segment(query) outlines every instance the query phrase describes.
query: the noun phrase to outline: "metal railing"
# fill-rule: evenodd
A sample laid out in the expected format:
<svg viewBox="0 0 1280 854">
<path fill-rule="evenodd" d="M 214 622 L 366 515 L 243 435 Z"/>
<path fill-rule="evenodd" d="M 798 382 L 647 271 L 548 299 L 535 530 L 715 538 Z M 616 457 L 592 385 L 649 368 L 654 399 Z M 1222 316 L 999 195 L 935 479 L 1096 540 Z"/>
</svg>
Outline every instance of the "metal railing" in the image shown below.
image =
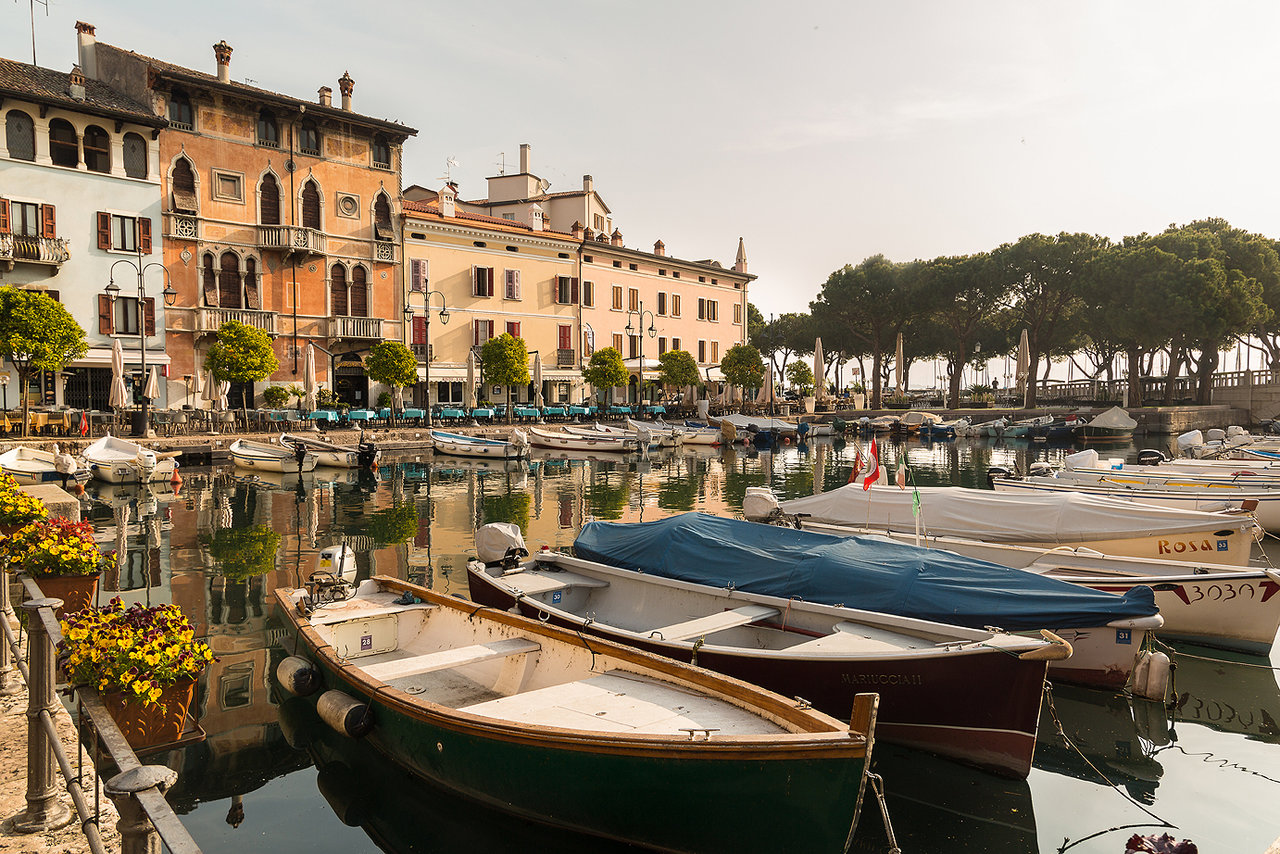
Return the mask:
<svg viewBox="0 0 1280 854">
<path fill-rule="evenodd" d="M 557 367 L 571 367 L 575 366 L 575 351 L 572 349 L 557 349 Z"/>
<path fill-rule="evenodd" d="M 10 652 L 28 689 L 27 728 L 27 809 L 14 819 L 13 826 L 20 833 L 45 832 L 67 824 L 68 812 L 58 799 L 55 783 L 55 763 L 61 772 L 90 849 L 95 854 L 107 854 L 99 829 L 97 810 L 90 807 L 82 776 L 72 768 L 53 720 L 59 704 L 55 691 L 55 647 L 63 638 L 54 613 L 63 600 L 44 597 L 37 583 L 24 575 L 21 579 L 29 599 L 20 605 L 26 617 L 28 664 L 22 664 L 21 646 L 10 625 L 9 572 L 0 569 L 0 624 L 5 640 L 0 646 L 0 675 L 6 674 Z M 199 854 L 200 849 L 165 798 L 164 792 L 176 782 L 177 773 L 164 765 L 142 765 L 93 688 L 76 688 L 82 715 L 87 717 L 118 770 L 102 787 L 117 808 L 122 854 L 152 854 L 159 851 L 161 840 L 172 854 Z M 94 778 L 92 794 L 96 805 L 98 780 Z"/>
<path fill-rule="evenodd" d="M 70 259 L 68 240 L 61 238 L 48 238 L 24 235 L 0 234 L 0 259 L 11 261 L 24 261 L 59 266 Z"/>
</svg>

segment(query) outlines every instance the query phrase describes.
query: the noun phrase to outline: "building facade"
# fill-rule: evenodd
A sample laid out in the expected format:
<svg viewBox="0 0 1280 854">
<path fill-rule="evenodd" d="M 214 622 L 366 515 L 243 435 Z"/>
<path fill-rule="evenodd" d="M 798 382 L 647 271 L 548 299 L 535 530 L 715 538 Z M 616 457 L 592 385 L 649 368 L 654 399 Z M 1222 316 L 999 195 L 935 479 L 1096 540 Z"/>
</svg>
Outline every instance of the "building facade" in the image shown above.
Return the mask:
<svg viewBox="0 0 1280 854">
<path fill-rule="evenodd" d="M 0 58 L 0 249 L 0 284 L 45 292 L 59 300 L 87 334 L 89 353 L 60 374 L 41 374 L 25 392 L 34 403 L 89 409 L 107 409 L 110 391 L 112 343 L 121 339 L 128 384 L 137 396 L 142 391 L 140 330 L 146 332 L 147 364 L 167 371 L 170 362 L 158 302 L 165 283 L 154 267 L 147 272 L 148 296 L 139 315 L 137 270 L 162 258 L 159 134 L 165 123 L 143 104 L 85 76 L 78 66 L 67 73 Z M 1 366 L 6 406 L 16 406 L 20 399 L 15 370 L 7 364 Z M 120 297 L 112 301 L 106 287 L 114 280 Z M 162 390 L 156 406 L 168 403 Z"/>
</svg>

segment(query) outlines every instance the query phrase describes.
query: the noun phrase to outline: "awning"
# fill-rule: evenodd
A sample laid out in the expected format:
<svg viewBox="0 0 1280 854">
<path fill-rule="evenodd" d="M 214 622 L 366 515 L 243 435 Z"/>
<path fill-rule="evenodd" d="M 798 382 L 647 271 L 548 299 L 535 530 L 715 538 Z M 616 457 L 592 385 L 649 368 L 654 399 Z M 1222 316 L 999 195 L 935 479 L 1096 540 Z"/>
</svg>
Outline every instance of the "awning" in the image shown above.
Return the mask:
<svg viewBox="0 0 1280 854">
<path fill-rule="evenodd" d="M 82 359 L 68 363 L 68 367 L 111 367 L 111 347 L 91 347 Z M 132 346 L 127 342 L 123 342 L 122 346 L 126 366 L 141 366 L 140 351 L 136 346 Z M 149 348 L 146 357 L 148 365 L 169 365 L 171 361 L 170 356 L 163 351 Z"/>
<path fill-rule="evenodd" d="M 432 365 L 430 378 L 432 382 L 454 382 L 466 380 L 466 366 L 446 366 Z M 427 379 L 425 366 L 418 366 L 418 375 L 421 382 Z"/>
<path fill-rule="evenodd" d="M 728 381 L 719 366 L 712 366 L 703 370 L 703 375 L 709 380 L 715 382 L 723 382 Z"/>
<path fill-rule="evenodd" d="M 659 360 L 646 357 L 643 361 L 643 370 L 647 372 L 656 371 L 662 366 Z M 627 370 L 631 372 L 635 372 L 641 369 L 641 360 L 637 358 L 625 359 L 623 363 Z"/>
</svg>

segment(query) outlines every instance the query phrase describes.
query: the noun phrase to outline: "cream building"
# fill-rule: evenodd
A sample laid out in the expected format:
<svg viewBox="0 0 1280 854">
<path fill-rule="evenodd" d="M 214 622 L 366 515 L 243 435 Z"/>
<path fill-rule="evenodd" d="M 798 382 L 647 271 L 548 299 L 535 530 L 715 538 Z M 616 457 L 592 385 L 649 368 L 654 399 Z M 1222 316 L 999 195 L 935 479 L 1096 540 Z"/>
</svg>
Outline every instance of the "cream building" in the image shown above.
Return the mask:
<svg viewBox="0 0 1280 854">
<path fill-rule="evenodd" d="M 727 349 L 746 340 L 746 310 L 750 275 L 741 239 L 732 268 L 713 260 L 690 261 L 669 256 L 660 240 L 650 252 L 627 247 L 590 175 L 583 177 L 583 189 L 549 194 L 547 183 L 532 172 L 530 145 L 521 145 L 520 172 L 488 178 L 488 198 L 472 201 L 459 200 L 456 185 L 448 184 L 437 192 L 416 185 L 404 191 L 404 253 L 406 268 L 406 303 L 413 314 L 411 342 L 420 359 L 420 377 L 426 380 L 426 359 L 430 356 L 431 402 L 463 402 L 469 350 L 506 331 L 523 338 L 542 364 L 543 394 L 546 403 L 577 402 L 592 394 L 581 378 L 581 368 L 597 348 L 616 347 L 633 373 L 626 399 L 635 402 L 642 364 L 646 377 L 655 371 L 659 354 L 681 348 L 692 354 L 710 383 L 724 379 L 716 367 Z M 501 389 L 480 390 L 479 399 L 503 400 Z M 536 388 L 520 389 L 516 400 L 531 400 Z M 440 307 L 448 308 L 449 324 L 440 324 Z M 426 389 L 417 392 L 418 403 L 426 403 Z"/>
</svg>

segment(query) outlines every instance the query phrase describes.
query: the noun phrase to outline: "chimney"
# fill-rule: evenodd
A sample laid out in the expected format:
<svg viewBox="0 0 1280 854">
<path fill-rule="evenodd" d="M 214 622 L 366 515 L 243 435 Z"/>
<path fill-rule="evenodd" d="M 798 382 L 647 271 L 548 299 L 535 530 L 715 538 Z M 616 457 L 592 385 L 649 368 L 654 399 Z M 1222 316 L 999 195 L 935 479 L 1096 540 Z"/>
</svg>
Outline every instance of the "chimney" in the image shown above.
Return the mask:
<svg viewBox="0 0 1280 854">
<path fill-rule="evenodd" d="M 593 180 L 592 175 L 583 175 L 582 187 L 585 192 L 590 193 L 594 191 Z"/>
<path fill-rule="evenodd" d="M 583 239 L 583 227 L 581 223 L 575 220 L 571 228 L 571 235 L 575 240 L 579 240 Z"/>
<path fill-rule="evenodd" d="M 217 63 L 217 76 L 219 81 L 223 83 L 230 83 L 230 64 L 233 48 L 227 44 L 225 40 L 222 40 L 213 46 Z"/>
<path fill-rule="evenodd" d="M 593 228 L 587 227 L 583 229 L 581 238 L 585 241 L 591 242 L 594 238 L 594 233 Z"/>
<path fill-rule="evenodd" d="M 609 243 L 610 238 L 603 230 L 596 235 L 596 241 L 600 243 Z"/>
<path fill-rule="evenodd" d="M 332 107 L 332 91 L 331 87 L 323 86 L 318 89 L 318 102 L 321 106 Z"/>
<path fill-rule="evenodd" d="M 542 232 L 545 228 L 545 224 L 544 212 L 541 206 L 537 204 L 532 204 L 528 210 L 528 224 L 533 231 Z"/>
<path fill-rule="evenodd" d="M 350 76 L 348 72 L 344 71 L 344 75 L 338 80 L 339 87 L 341 95 L 341 108 L 345 111 L 350 111 L 352 108 L 351 100 L 355 82 Z"/>
<path fill-rule="evenodd" d="M 623 246 L 623 236 L 620 231 L 620 230 L 616 229 L 611 233 L 610 242 L 612 246 Z"/>
<path fill-rule="evenodd" d="M 439 208 L 442 216 L 451 218 L 455 216 L 456 212 L 456 188 L 452 183 L 448 183 L 443 187 L 439 193 Z"/>
<path fill-rule="evenodd" d="M 655 255 L 660 256 L 665 256 L 665 245 L 660 239 L 655 242 L 653 251 Z"/>
<path fill-rule="evenodd" d="M 747 260 L 743 238 L 740 237 L 738 250 L 733 269 L 737 272 L 745 273 L 748 271 L 747 266 Z"/>
<path fill-rule="evenodd" d="M 95 26 L 77 20 L 75 27 L 77 34 L 77 41 L 79 65 L 85 75 L 91 79 L 97 79 Z"/>
<path fill-rule="evenodd" d="M 85 77 L 78 65 L 75 65 L 70 73 L 69 78 L 68 94 L 75 100 L 83 102 L 85 98 Z"/>
</svg>

